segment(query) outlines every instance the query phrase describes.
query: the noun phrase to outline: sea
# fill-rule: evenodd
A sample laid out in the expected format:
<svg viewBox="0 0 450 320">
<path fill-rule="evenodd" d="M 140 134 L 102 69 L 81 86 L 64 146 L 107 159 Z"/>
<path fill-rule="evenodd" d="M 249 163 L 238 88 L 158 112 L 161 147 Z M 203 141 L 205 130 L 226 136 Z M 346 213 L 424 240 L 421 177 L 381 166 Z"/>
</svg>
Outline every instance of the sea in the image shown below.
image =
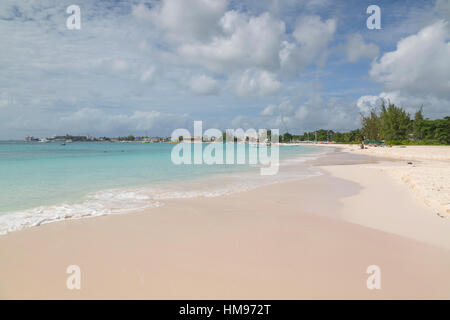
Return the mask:
<svg viewBox="0 0 450 320">
<path fill-rule="evenodd" d="M 76 142 L 63 144 L 57 142 L 43 143 L 37 142 L 5 141 L 0 143 L 0 235 L 27 228 L 58 221 L 100 216 L 110 214 L 131 213 L 139 210 L 161 206 L 169 199 L 182 198 L 221 196 L 291 179 L 301 179 L 320 174 L 316 169 L 306 165 L 296 170 L 280 170 L 276 175 L 264 176 L 260 174 L 260 166 L 256 164 L 211 164 L 174 164 L 171 157 L 174 147 L 178 144 L 168 143 L 146 143 Z M 324 153 L 322 149 L 312 146 L 287 145 L 278 147 L 281 167 L 302 163 L 318 157 Z M 256 147 L 245 143 L 245 149 L 247 156 Z M 226 158 L 226 147 L 223 143 L 223 153 Z M 204 142 L 202 148 L 208 147 Z M 272 147 L 268 147 L 269 154 Z"/>
</svg>

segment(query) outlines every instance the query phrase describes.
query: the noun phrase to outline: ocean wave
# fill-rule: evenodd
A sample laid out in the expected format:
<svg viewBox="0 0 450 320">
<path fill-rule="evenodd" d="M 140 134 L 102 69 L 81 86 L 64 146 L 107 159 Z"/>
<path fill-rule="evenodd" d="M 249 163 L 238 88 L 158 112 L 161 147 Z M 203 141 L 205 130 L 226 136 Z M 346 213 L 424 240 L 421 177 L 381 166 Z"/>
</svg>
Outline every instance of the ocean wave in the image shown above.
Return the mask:
<svg viewBox="0 0 450 320">
<path fill-rule="evenodd" d="M 86 200 L 80 203 L 66 203 L 50 206 L 43 206 L 27 210 L 0 215 L 0 236 L 10 232 L 17 231 L 27 228 L 34 227 L 53 222 L 101 216 L 111 214 L 121 214 L 143 209 L 161 206 L 162 203 L 143 196 L 130 191 L 123 191 L 112 193 L 104 192 L 96 194 L 88 195 Z"/>
<path fill-rule="evenodd" d="M 262 176 L 254 173 L 237 173 L 205 177 L 195 181 L 188 181 L 169 184 L 161 186 L 150 186 L 133 188 L 104 190 L 88 194 L 81 203 L 65 203 L 57 205 L 46 206 L 0 215 L 0 236 L 12 232 L 54 222 L 109 215 L 129 213 L 145 209 L 159 207 L 164 205 L 164 200 L 175 199 L 182 199 L 202 197 L 215 197 L 224 196 L 239 192 L 249 191 L 261 186 L 292 180 L 302 179 L 322 174 L 308 165 L 296 173 L 291 171 L 271 176 Z M 297 164 L 318 158 L 322 154 L 309 154 L 296 158 L 284 160 L 279 164 L 286 165 Z M 195 185 L 194 191 L 191 189 Z"/>
</svg>

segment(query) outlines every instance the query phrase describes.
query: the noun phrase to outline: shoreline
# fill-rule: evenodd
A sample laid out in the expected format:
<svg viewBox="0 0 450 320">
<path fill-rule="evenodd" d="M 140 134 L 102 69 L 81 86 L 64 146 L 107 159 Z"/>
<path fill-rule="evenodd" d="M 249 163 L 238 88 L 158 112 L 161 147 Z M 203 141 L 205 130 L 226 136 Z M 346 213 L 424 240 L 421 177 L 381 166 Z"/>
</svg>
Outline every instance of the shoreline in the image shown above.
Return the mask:
<svg viewBox="0 0 450 320">
<path fill-rule="evenodd" d="M 364 166 L 373 165 L 374 159 L 337 152 L 314 163 L 326 174 L 302 180 L 282 182 L 239 193 L 211 198 L 171 199 L 164 206 L 125 215 L 109 215 L 95 218 L 58 222 L 16 232 L 0 237 L 0 250 L 4 262 L 0 266 L 0 298 L 79 299 L 105 298 L 148 299 L 411 299 L 450 298 L 450 250 L 439 245 L 442 238 L 430 238 L 430 234 L 445 235 L 436 231 L 432 223 L 425 225 L 416 218 L 406 224 L 408 213 L 415 212 L 417 216 L 432 217 L 428 208 L 413 201 L 412 195 L 397 185 L 385 174 L 365 174 Z M 367 290 L 366 285 L 366 267 L 376 264 L 380 266 L 382 273 L 382 290 Z M 82 276 L 82 290 L 66 289 L 67 265 L 80 265 Z M 393 197 L 404 197 L 402 201 L 366 202 L 373 192 L 382 192 Z M 379 216 L 379 212 L 400 214 L 397 221 L 403 228 L 388 230 L 393 224 L 388 215 Z"/>
<path fill-rule="evenodd" d="M 359 146 L 351 145 L 324 145 L 316 144 L 320 147 L 337 147 L 344 153 L 370 156 L 380 160 L 378 164 L 374 166 L 366 166 L 367 169 L 372 169 L 387 173 L 396 183 L 406 186 L 419 202 L 424 203 L 439 217 L 443 219 L 450 219 L 450 146 L 404 146 L 382 147 L 369 147 L 366 149 L 360 149 Z"/>
<path fill-rule="evenodd" d="M 163 205 L 168 199 L 223 196 L 237 192 L 245 192 L 266 185 L 296 179 L 305 179 L 318 173 L 309 172 L 309 166 L 305 166 L 300 176 L 295 171 L 292 177 L 289 172 L 269 176 L 261 176 L 251 165 L 247 165 L 240 170 L 227 172 L 213 172 L 202 176 L 184 177 L 179 181 L 172 180 L 162 181 L 150 184 L 92 191 L 76 200 L 65 201 L 53 204 L 49 204 L 11 212 L 0 214 L 0 237 L 10 233 L 41 226 L 49 223 L 99 217 L 107 215 L 128 214 L 145 209 L 155 208 Z M 279 166 L 289 166 L 291 162 L 298 163 L 305 163 L 312 159 L 316 159 L 328 153 L 322 151 L 318 148 L 311 148 L 316 151 L 308 151 L 288 157 L 280 161 Z"/>
</svg>

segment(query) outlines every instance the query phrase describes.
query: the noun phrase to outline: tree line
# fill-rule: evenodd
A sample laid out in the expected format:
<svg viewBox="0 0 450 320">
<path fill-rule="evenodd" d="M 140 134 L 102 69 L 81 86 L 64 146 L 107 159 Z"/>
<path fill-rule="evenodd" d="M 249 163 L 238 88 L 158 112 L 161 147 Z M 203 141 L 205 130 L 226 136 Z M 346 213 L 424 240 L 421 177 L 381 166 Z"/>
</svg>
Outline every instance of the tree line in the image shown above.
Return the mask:
<svg viewBox="0 0 450 320">
<path fill-rule="evenodd" d="M 362 128 L 346 132 L 338 132 L 323 129 L 311 132 L 306 132 L 301 135 L 294 135 L 287 133 L 280 136 L 280 142 L 305 141 L 332 141 L 340 143 L 359 143 L 363 140 L 380 141 L 384 141 L 388 144 L 450 144 L 450 116 L 435 120 L 425 119 L 423 115 L 423 109 L 422 107 L 415 113 L 413 118 L 403 109 L 390 102 L 386 104 L 383 100 L 380 110 L 372 109 L 369 115 L 361 115 L 361 120 Z"/>
</svg>

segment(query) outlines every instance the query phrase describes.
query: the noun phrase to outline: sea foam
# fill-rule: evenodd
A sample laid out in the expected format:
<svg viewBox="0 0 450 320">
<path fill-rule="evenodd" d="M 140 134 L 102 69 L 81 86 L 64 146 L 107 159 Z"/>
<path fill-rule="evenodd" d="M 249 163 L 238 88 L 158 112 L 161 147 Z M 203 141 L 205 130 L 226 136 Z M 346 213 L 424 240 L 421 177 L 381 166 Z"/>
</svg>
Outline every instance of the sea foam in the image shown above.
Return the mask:
<svg viewBox="0 0 450 320">
<path fill-rule="evenodd" d="M 254 172 L 240 173 L 219 174 L 192 180 L 155 186 L 148 186 L 132 188 L 104 190 L 88 194 L 83 201 L 76 203 L 65 203 L 56 205 L 44 206 L 0 215 L 0 235 L 20 230 L 54 222 L 101 216 L 113 214 L 121 214 L 134 212 L 145 209 L 163 206 L 165 200 L 174 199 L 183 199 L 201 197 L 215 197 L 229 195 L 233 193 L 251 190 L 261 186 L 292 180 L 302 179 L 322 174 L 310 166 L 304 165 L 301 170 L 281 172 L 273 176 L 262 176 Z M 279 163 L 283 166 L 297 165 L 306 161 L 316 159 L 321 154 L 313 154 L 285 160 Z"/>
</svg>

